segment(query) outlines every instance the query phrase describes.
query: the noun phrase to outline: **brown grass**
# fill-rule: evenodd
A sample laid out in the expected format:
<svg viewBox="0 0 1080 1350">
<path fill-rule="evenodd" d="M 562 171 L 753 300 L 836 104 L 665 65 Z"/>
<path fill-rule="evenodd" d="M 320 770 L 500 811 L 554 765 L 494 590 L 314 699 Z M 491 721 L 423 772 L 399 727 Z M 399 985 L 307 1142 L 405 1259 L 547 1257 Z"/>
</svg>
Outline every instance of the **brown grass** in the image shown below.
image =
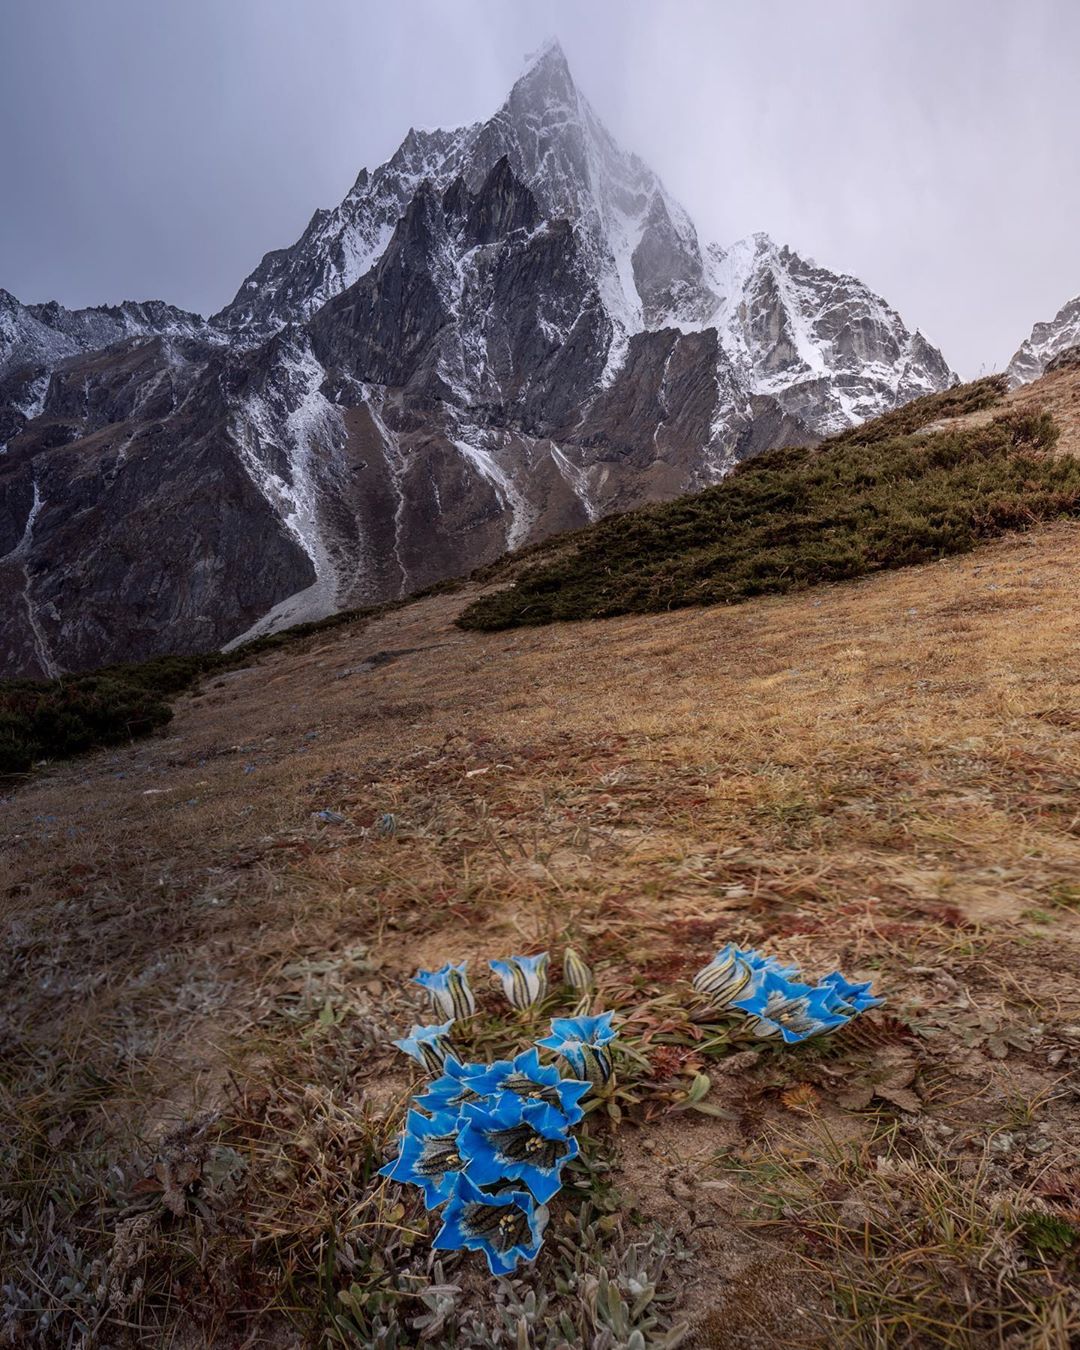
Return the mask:
<svg viewBox="0 0 1080 1350">
<path fill-rule="evenodd" d="M 363 1254 L 418 1226 L 365 1172 L 393 1129 L 410 1080 L 384 1042 L 417 1008 L 404 983 L 415 967 L 458 955 L 471 961 L 571 939 L 600 974 L 606 997 L 628 1009 L 654 996 L 686 997 L 680 982 L 728 938 L 761 945 L 821 973 L 837 964 L 886 988 L 894 1017 L 867 1040 L 757 1060 L 734 1073 L 706 1063 L 724 1118 L 669 1111 L 700 1064 L 683 1020 L 669 1050 L 647 1040 L 660 1006 L 636 1030 L 652 1062 L 623 1128 L 596 1138 L 624 1213 L 664 1225 L 689 1251 L 671 1267 L 698 1345 L 811 1344 L 1067 1345 L 1076 1321 L 1076 1260 L 1029 1251 L 1010 1215 L 1034 1204 L 1065 1221 L 1079 1207 L 1077 1097 L 1068 1073 L 1080 1045 L 1079 911 L 1069 902 L 1080 874 L 1080 612 L 1076 605 L 1080 528 L 1061 523 L 946 562 L 742 606 L 499 634 L 461 633 L 452 622 L 474 591 L 431 599 L 270 655 L 180 702 L 168 735 L 51 770 L 2 803 L 3 952 L 4 1270 L 18 1336 L 49 1309 L 57 1343 L 77 1343 L 81 1317 L 110 1343 L 275 1344 L 332 1327 L 350 1287 L 375 1288 Z M 860 1187 L 897 1148 L 877 1132 L 881 1114 L 901 1120 L 905 1159 L 929 1159 L 918 1186 L 963 1185 L 1009 1275 L 994 1285 L 962 1275 L 984 1261 L 982 1245 L 927 1258 L 919 1270 L 946 1302 L 969 1285 L 980 1304 L 972 1325 L 918 1340 L 908 1295 L 869 1280 L 864 1252 L 832 1237 L 828 1165 L 808 1173 L 821 1184 L 762 1224 L 756 1171 L 782 1128 L 809 1148 L 824 1124 L 862 1153 Z M 906 1214 L 905 1187 L 890 1184 L 873 1197 L 890 1223 Z M 467 1263 L 452 1274 L 482 1311 L 486 1287 Z M 413 1238 L 401 1267 L 421 1271 L 425 1241 Z M 399 1308 L 404 1323 L 427 1314 L 420 1295 Z"/>
</svg>

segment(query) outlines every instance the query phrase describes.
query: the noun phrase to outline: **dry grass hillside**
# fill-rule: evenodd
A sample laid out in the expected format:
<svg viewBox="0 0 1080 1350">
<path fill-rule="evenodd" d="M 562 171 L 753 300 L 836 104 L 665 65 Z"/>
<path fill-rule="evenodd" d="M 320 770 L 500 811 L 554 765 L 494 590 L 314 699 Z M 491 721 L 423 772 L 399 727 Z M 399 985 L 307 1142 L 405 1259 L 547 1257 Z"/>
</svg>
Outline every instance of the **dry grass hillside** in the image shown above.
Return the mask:
<svg viewBox="0 0 1080 1350">
<path fill-rule="evenodd" d="M 166 734 L 41 771 L 0 805 L 3 1003 L 0 1007 L 0 1343 L 73 1345 L 438 1345 L 1066 1347 L 1080 1342 L 1080 606 L 1080 524 L 1057 522 L 999 540 L 961 557 L 739 605 L 491 633 L 463 632 L 453 623 L 477 586 L 306 639 L 184 696 Z M 475 1049 L 527 1034 L 480 975 L 488 958 L 573 943 L 598 974 L 597 1006 L 619 1009 L 623 1026 L 619 1095 L 594 1114 L 536 1269 L 497 1288 L 474 1257 L 431 1263 L 429 1218 L 404 1190 L 377 1178 L 416 1079 L 388 1041 L 427 1016 L 408 980 L 416 968 L 467 957 L 484 996 Z M 876 983 L 889 1003 L 828 1043 L 764 1051 L 705 1036 L 687 980 L 727 940 Z M 1054 413 L 1063 454 L 1080 451 L 1080 373 L 1064 371 L 1010 398 Z"/>
</svg>

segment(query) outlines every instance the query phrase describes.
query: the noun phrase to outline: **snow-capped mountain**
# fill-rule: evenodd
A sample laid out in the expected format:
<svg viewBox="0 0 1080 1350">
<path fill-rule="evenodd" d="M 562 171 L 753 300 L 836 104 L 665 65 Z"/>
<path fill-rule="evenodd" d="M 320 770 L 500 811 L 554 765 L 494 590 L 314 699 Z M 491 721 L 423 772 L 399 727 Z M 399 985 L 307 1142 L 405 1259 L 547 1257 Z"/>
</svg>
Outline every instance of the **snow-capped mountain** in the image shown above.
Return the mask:
<svg viewBox="0 0 1080 1350">
<path fill-rule="evenodd" d="M 1032 381 L 1044 373 L 1048 365 L 1053 359 L 1069 349 L 1080 345 L 1080 295 L 1066 303 L 1052 320 L 1035 324 L 1030 335 L 1021 345 L 1010 361 L 1007 371 L 1011 385 L 1015 386 Z"/>
<path fill-rule="evenodd" d="M 425 181 L 441 193 L 459 176 L 475 192 L 496 162 L 506 157 L 515 176 L 529 185 L 545 218 L 565 218 L 575 223 L 610 317 L 627 333 L 661 325 L 666 318 L 705 316 L 715 302 L 705 287 L 702 255 L 693 223 L 639 158 L 621 151 L 577 89 L 560 46 L 553 42 L 543 48 L 490 121 L 451 131 L 410 131 L 392 159 L 371 173 L 364 169 L 339 207 L 317 212 L 296 245 L 267 255 L 215 321 L 226 326 L 271 331 L 289 322 L 306 320 L 320 305 L 359 279 L 381 255 L 405 207 Z"/>
<path fill-rule="evenodd" d="M 452 131 L 411 131 L 391 160 L 370 174 L 365 169 L 337 209 L 318 212 L 294 246 L 267 255 L 214 322 L 241 331 L 267 332 L 310 317 L 320 305 L 359 279 L 381 255 L 406 205 L 426 180 L 440 193 L 459 175 L 474 192 L 497 161 L 505 156 L 517 178 L 529 185 L 544 216 L 572 221 L 612 326 L 605 384 L 624 361 L 630 335 L 671 326 L 687 331 L 716 326 L 750 393 L 776 397 L 815 434 L 827 434 L 921 394 L 945 387 L 955 379 L 942 357 L 918 332 L 911 335 L 896 312 L 855 278 L 822 270 L 761 233 L 727 248 L 701 245 L 693 222 L 641 159 L 620 149 L 577 88 L 560 45 L 545 45 L 490 121 Z"/>
<path fill-rule="evenodd" d="M 56 302 L 24 306 L 7 291 L 0 289 L 0 377 L 23 365 L 39 365 L 49 370 L 69 356 L 100 349 L 127 338 L 160 335 L 225 339 L 199 315 L 180 310 L 161 301 L 127 302 L 117 306 L 102 306 L 70 311 Z"/>
<path fill-rule="evenodd" d="M 691 220 L 642 161 L 620 150 L 575 86 L 560 48 L 548 45 L 488 122 L 451 131 L 411 131 L 389 163 L 361 175 L 337 209 L 318 212 L 294 246 L 267 255 L 225 309 L 208 322 L 158 303 L 79 311 L 0 300 L 0 645 L 5 673 L 46 674 L 167 651 L 202 649 L 351 606 L 403 595 L 558 530 L 713 482 L 741 457 L 836 430 L 954 380 L 940 354 L 856 279 L 827 272 L 761 235 L 728 248 L 702 246 Z"/>
</svg>

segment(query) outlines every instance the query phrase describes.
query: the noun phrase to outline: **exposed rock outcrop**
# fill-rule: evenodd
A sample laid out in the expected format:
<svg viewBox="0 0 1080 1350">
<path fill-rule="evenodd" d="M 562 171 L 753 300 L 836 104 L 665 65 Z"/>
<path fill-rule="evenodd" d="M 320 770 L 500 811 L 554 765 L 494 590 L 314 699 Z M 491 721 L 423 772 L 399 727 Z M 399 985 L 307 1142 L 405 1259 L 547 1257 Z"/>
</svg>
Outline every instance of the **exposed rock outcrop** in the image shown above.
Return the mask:
<svg viewBox="0 0 1080 1350">
<path fill-rule="evenodd" d="M 1035 324 L 1030 335 L 1021 345 L 1010 361 L 1007 371 L 1012 386 L 1028 383 L 1046 372 L 1050 363 L 1055 357 L 1080 344 L 1080 295 L 1066 303 L 1052 320 Z"/>
</svg>

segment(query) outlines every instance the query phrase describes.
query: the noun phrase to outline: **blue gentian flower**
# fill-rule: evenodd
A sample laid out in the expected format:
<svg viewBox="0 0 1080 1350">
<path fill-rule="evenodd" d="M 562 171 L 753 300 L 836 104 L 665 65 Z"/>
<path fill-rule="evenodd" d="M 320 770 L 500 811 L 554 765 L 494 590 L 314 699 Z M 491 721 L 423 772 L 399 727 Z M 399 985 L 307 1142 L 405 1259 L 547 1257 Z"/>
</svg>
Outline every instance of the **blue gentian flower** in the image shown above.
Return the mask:
<svg viewBox="0 0 1080 1350">
<path fill-rule="evenodd" d="M 533 957 L 521 956 L 512 956 L 504 960 L 493 960 L 489 962 L 490 967 L 501 979 L 506 997 L 514 1008 L 524 1010 L 542 1000 L 547 992 L 547 970 L 549 955 L 545 952 Z"/>
<path fill-rule="evenodd" d="M 447 1037 L 453 1022 L 425 1026 L 414 1026 L 409 1037 L 394 1041 L 394 1045 L 419 1063 L 430 1073 L 441 1073 L 448 1057 L 452 1055 L 452 1048 Z"/>
<path fill-rule="evenodd" d="M 741 958 L 748 962 L 755 971 L 771 971 L 783 978 L 790 980 L 799 974 L 799 965 L 782 966 L 778 958 L 764 955 L 755 948 L 739 949 L 739 954 Z"/>
<path fill-rule="evenodd" d="M 511 1093 L 501 1095 L 493 1105 L 466 1104 L 462 1109 L 458 1153 L 468 1159 L 467 1174 L 470 1181 L 479 1186 L 492 1185 L 504 1179 L 525 1183 L 538 1202 L 544 1203 L 553 1197 L 561 1187 L 560 1170 L 578 1151 L 577 1141 L 569 1137 L 567 1121 L 561 1112 L 540 1101 L 529 1102 Z"/>
<path fill-rule="evenodd" d="M 725 1008 L 741 994 L 749 989 L 756 974 L 764 970 L 771 970 L 785 978 L 790 978 L 798 974 L 798 967 L 781 967 L 776 958 L 764 956 L 754 948 L 740 949 L 732 943 L 719 950 L 710 963 L 697 973 L 692 986 L 717 1009 Z"/>
<path fill-rule="evenodd" d="M 539 1252 L 548 1215 L 546 1207 L 537 1205 L 532 1196 L 523 1191 L 504 1192 L 497 1195 L 483 1193 L 465 1176 L 461 1176 L 444 1212 L 444 1222 L 432 1244 L 434 1249 L 455 1250 L 462 1247 L 483 1252 L 494 1275 L 508 1275 L 522 1260 L 533 1261 Z"/>
<path fill-rule="evenodd" d="M 451 1020 L 464 1020 L 475 1012 L 475 999 L 466 979 L 466 961 L 456 965 L 448 962 L 436 971 L 418 970 L 413 982 L 419 984 L 427 990 L 431 1001 L 433 1012 Z"/>
<path fill-rule="evenodd" d="M 466 1102 L 486 1100 L 489 1090 L 482 1082 L 495 1066 L 475 1063 L 462 1063 L 449 1056 L 445 1061 L 443 1074 L 432 1082 L 425 1093 L 415 1098 L 415 1104 L 423 1110 L 433 1113 L 448 1111 L 456 1114 Z M 508 1070 L 511 1066 L 509 1061 L 501 1061 Z"/>
<path fill-rule="evenodd" d="M 578 1016 L 566 1018 L 555 1018 L 551 1020 L 552 1035 L 578 1039 L 590 1044 L 605 1045 L 616 1038 L 618 1034 L 611 1024 L 614 1014 L 610 1010 L 594 1016 Z"/>
<path fill-rule="evenodd" d="M 616 1038 L 618 1033 L 611 1025 L 613 1013 L 609 1011 L 593 1016 L 580 1016 L 565 1018 L 554 1018 L 551 1022 L 551 1035 L 536 1044 L 557 1050 L 555 1041 L 572 1039 L 596 1046 L 604 1046 Z"/>
<path fill-rule="evenodd" d="M 607 1012 L 591 1017 L 554 1018 L 551 1023 L 551 1035 L 536 1042 L 539 1046 L 553 1050 L 568 1064 L 576 1078 L 598 1086 L 610 1080 L 613 1071 L 611 1057 L 606 1047 L 618 1034 L 611 1026 L 612 1012 Z"/>
<path fill-rule="evenodd" d="M 754 970 L 735 946 L 729 944 L 718 952 L 710 963 L 697 973 L 693 981 L 693 988 L 717 1008 L 723 1008 L 748 987 L 753 979 Z"/>
<path fill-rule="evenodd" d="M 759 1037 L 779 1037 L 786 1043 L 792 1044 L 835 1029 L 847 1022 L 848 1016 L 830 1010 L 828 996 L 824 991 L 807 985 L 790 981 L 772 969 L 762 969 L 757 974 L 750 991 L 730 1005 L 750 1015 L 752 1034 Z"/>
<path fill-rule="evenodd" d="M 483 1093 L 492 1099 L 508 1092 L 523 1100 L 544 1103 L 561 1114 L 566 1125 L 577 1124 L 583 1117 L 583 1112 L 577 1103 L 589 1090 L 590 1084 L 561 1077 L 556 1067 L 542 1065 L 537 1049 L 530 1048 L 511 1061 L 501 1061 L 491 1065 L 483 1075 L 470 1081 L 469 1086 L 475 1093 Z"/>
<path fill-rule="evenodd" d="M 416 1111 L 409 1111 L 397 1158 L 382 1168 L 379 1174 L 403 1183 L 415 1185 L 423 1190 L 427 1208 L 436 1208 L 449 1198 L 467 1161 L 460 1153 L 459 1138 L 461 1127 L 456 1113 L 438 1113 L 429 1119 Z"/>
<path fill-rule="evenodd" d="M 868 1009 L 882 1005 L 885 1000 L 870 993 L 872 981 L 851 983 L 837 970 L 821 978 L 818 986 L 827 993 L 831 1010 L 838 1013 L 860 1013 Z"/>
</svg>

